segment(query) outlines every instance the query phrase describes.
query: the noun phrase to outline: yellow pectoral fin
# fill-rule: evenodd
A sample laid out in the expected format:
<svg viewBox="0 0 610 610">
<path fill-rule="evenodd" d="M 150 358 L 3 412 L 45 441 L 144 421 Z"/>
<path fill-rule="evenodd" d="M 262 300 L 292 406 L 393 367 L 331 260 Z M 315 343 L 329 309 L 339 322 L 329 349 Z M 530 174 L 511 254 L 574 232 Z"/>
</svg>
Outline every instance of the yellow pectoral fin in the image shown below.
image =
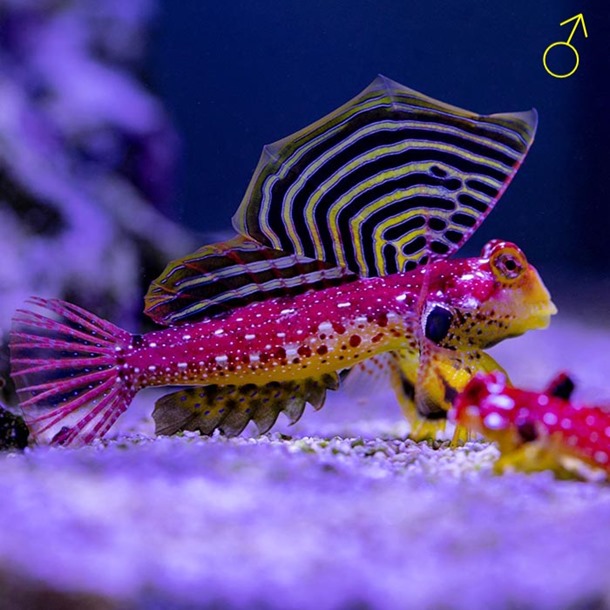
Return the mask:
<svg viewBox="0 0 610 610">
<path fill-rule="evenodd" d="M 392 370 L 392 383 L 405 416 L 413 424 L 422 418 L 434 420 L 444 419 L 458 393 L 462 391 L 471 378 L 478 372 L 505 371 L 491 356 L 481 351 L 461 352 L 435 348 L 430 354 L 424 367 L 419 370 L 419 360 L 411 353 L 405 350 L 393 352 L 396 365 Z"/>
</svg>

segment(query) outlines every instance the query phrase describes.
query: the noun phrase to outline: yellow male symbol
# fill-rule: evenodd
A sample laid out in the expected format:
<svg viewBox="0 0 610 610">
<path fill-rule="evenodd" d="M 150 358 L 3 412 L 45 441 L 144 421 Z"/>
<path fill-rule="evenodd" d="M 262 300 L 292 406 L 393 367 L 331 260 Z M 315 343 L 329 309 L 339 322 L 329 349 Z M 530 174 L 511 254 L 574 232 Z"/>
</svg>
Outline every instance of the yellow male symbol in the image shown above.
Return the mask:
<svg viewBox="0 0 610 610">
<path fill-rule="evenodd" d="M 561 23 L 560 22 L 560 27 L 572 21 L 577 20 L 568 39 L 566 42 L 561 41 L 553 43 L 546 48 L 543 55 L 543 64 L 546 71 L 552 76 L 556 78 L 566 78 L 572 75 L 577 69 L 579 65 L 579 55 L 575 47 L 570 43 L 579 25 L 582 24 L 585 38 L 587 39 L 588 35 L 584 19 L 584 15 L 581 13 Z M 559 74 L 552 71 L 547 64 L 547 57 L 552 48 L 559 46 L 566 46 L 574 53 L 575 59 L 575 64 L 571 71 L 564 74 Z"/>
</svg>

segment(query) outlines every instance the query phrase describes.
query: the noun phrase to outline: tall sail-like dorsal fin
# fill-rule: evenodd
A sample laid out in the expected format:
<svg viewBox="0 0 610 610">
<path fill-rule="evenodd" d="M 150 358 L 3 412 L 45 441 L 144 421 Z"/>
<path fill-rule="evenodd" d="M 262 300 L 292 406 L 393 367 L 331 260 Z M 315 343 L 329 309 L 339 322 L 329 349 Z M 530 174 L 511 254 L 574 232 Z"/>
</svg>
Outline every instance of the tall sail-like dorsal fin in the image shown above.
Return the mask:
<svg viewBox="0 0 610 610">
<path fill-rule="evenodd" d="M 189 322 L 229 310 L 234 307 L 276 296 L 290 296 L 312 289 L 324 288 L 356 280 L 357 276 L 343 267 L 334 267 L 319 261 L 271 249 L 243 236 L 239 236 L 227 241 L 205 246 L 193 253 L 170 263 L 159 278 L 153 281 L 145 297 L 145 313 L 160 324 L 173 325 Z"/>
<path fill-rule="evenodd" d="M 246 194 L 232 220 L 236 230 L 266 246 L 344 267 L 363 276 L 377 276 L 410 269 L 421 263 L 451 255 L 466 241 L 494 206 L 521 164 L 533 140 L 537 122 L 536 111 L 481 115 L 440 102 L 381 76 L 360 94 L 327 116 L 294 134 L 265 147 Z"/>
</svg>

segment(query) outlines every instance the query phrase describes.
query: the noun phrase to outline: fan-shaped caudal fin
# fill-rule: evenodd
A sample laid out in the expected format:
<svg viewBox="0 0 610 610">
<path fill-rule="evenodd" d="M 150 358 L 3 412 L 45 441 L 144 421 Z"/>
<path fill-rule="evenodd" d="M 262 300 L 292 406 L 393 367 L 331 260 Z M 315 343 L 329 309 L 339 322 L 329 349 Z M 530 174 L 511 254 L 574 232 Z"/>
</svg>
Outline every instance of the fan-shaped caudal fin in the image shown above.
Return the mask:
<svg viewBox="0 0 610 610">
<path fill-rule="evenodd" d="M 103 436 L 129 404 L 136 390 L 130 387 L 120 368 L 120 351 L 129 345 L 132 337 L 129 333 L 75 305 L 54 299 L 31 298 L 27 303 L 39 309 L 40 313 L 30 310 L 18 310 L 13 319 L 10 342 L 12 376 L 16 385 L 24 418 L 35 439 L 62 445 L 81 445 Z"/>
<path fill-rule="evenodd" d="M 172 325 L 190 322 L 252 302 L 275 296 L 290 296 L 312 289 L 326 288 L 355 280 L 357 276 L 345 268 L 332 266 L 320 261 L 271 249 L 241 235 L 225 242 L 205 246 L 193 253 L 170 263 L 159 278 L 153 281 L 145 298 L 145 312 L 159 324 Z"/>
<path fill-rule="evenodd" d="M 444 429 L 447 414 L 457 394 L 461 392 L 470 379 L 478 372 L 505 371 L 491 356 L 482 351 L 464 352 L 460 353 L 440 348 L 426 340 L 422 357 L 425 364 L 421 365 L 416 354 L 403 350 L 392 353 L 396 364 L 391 367 L 392 375 L 392 384 L 404 414 L 412 426 L 412 435 L 418 438 L 434 437 L 436 433 Z"/>
<path fill-rule="evenodd" d="M 239 386 L 232 385 L 222 386 L 213 385 L 186 389 L 165 396 L 157 401 L 153 414 L 157 434 L 171 435 L 181 431 L 198 431 L 204 434 L 210 434 L 217 429 L 227 436 L 239 435 L 250 421 L 254 421 L 260 434 L 267 432 L 275 423 L 280 412 L 284 412 L 291 422 L 295 423 L 301 416 L 307 403 L 312 404 L 316 410 L 324 405 L 327 390 L 338 389 L 339 379 L 336 374 L 326 374 L 319 378 L 310 378 L 298 381 L 271 382 L 261 386 L 250 384 Z"/>
<path fill-rule="evenodd" d="M 413 268 L 424 260 L 449 256 L 465 242 L 491 210 L 519 168 L 533 140 L 537 122 L 536 111 L 507 114 L 479 115 L 436 100 L 380 76 L 355 98 L 315 123 L 265 148 L 243 200 L 232 221 L 236 230 L 265 246 L 343 266 L 362 276 L 384 275 Z M 433 232 L 428 241 L 422 234 L 426 227 Z"/>
</svg>

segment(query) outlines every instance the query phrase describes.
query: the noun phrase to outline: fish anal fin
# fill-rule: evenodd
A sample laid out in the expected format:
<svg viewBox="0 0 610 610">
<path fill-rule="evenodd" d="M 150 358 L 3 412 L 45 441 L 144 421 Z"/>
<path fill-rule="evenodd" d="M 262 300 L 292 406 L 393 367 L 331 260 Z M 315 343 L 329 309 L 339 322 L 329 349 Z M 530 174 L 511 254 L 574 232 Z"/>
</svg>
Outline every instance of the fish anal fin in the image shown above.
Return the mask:
<svg viewBox="0 0 610 610">
<path fill-rule="evenodd" d="M 296 423 L 303 413 L 306 403 L 311 403 L 317 411 L 325 403 L 326 391 L 336 389 L 339 384 L 338 376 L 334 374 L 320 377 L 280 382 L 270 382 L 264 385 L 247 384 L 242 386 L 230 385 L 223 386 L 213 385 L 183 389 L 165 396 L 157 401 L 153 414 L 157 434 L 171 435 L 184 430 L 199 431 L 203 434 L 210 434 L 217 429 L 227 436 L 237 436 L 243 431 L 250 421 L 254 421 L 260 434 L 267 432 L 275 423 L 280 413 L 284 412 L 291 423 Z"/>
</svg>

